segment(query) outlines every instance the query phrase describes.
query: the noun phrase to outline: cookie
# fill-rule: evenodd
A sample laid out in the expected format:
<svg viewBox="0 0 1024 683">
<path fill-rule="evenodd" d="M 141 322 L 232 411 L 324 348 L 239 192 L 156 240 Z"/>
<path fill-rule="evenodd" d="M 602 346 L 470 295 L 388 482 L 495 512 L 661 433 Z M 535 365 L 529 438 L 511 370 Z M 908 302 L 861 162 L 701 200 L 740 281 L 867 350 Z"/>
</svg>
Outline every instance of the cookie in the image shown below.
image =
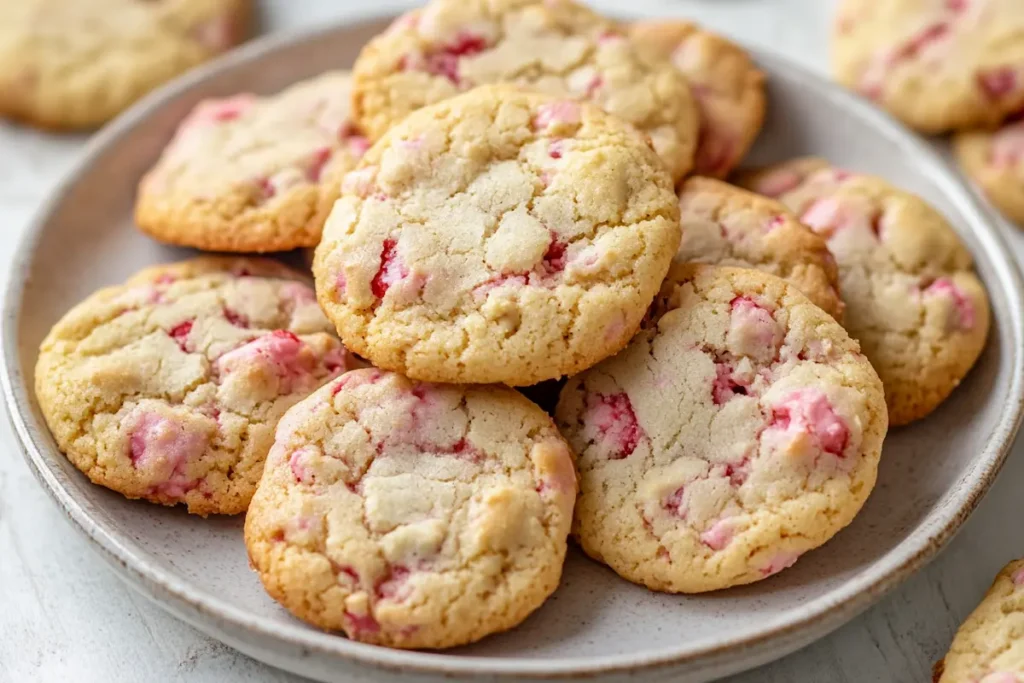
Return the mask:
<svg viewBox="0 0 1024 683">
<path fill-rule="evenodd" d="M 385 135 L 346 178 L 313 263 L 319 301 L 348 348 L 376 366 L 424 381 L 526 385 L 577 373 L 623 348 L 639 325 L 679 245 L 678 204 L 670 175 L 636 129 L 593 105 L 528 93 L 506 86 L 487 86 L 417 111 Z"/>
<path fill-rule="evenodd" d="M 837 320 L 842 321 L 843 306 L 838 289 L 838 271 L 836 264 L 823 239 L 801 223 L 780 203 L 713 179 L 695 177 L 687 180 L 680 189 L 680 217 L 683 239 L 675 260 L 678 264 L 690 262 L 749 268 L 763 271 L 785 279 Z"/>
<path fill-rule="evenodd" d="M 318 306 L 312 288 L 295 273 L 269 260 L 209 258 L 146 269 L 119 286 L 102 289 L 74 308 L 56 324 L 42 344 L 35 374 L 37 401 L 61 452 L 95 483 L 132 497 L 166 505 L 185 504 L 193 514 L 233 514 L 245 511 L 256 488 L 278 419 L 294 404 L 346 368 L 347 355 Z"/>
<path fill-rule="evenodd" d="M 744 176 L 740 181 L 756 192 L 773 194 L 815 232 L 824 237 L 839 266 L 841 294 L 846 305 L 844 325 L 859 343 L 884 382 L 891 425 L 903 425 L 927 415 L 946 399 L 973 366 L 984 346 L 991 320 L 986 290 L 975 274 L 970 253 L 945 219 L 926 202 L 877 178 L 831 168 L 821 160 L 805 159 Z"/>
<path fill-rule="evenodd" d="M 694 172 L 700 175 L 723 178 L 741 161 L 760 132 L 765 117 L 766 103 L 763 73 L 758 70 L 745 50 L 728 40 L 687 21 L 650 20 L 633 23 L 629 28 L 630 36 L 638 49 L 650 51 L 656 59 L 669 60 L 686 78 L 699 110 L 700 125 Z"/>
<path fill-rule="evenodd" d="M 944 660 L 937 665 L 935 680 L 939 683 L 1024 683 L 1024 580 L 1024 559 L 1008 564 L 1000 573 L 981 603 L 960 628 Z"/>
<path fill-rule="evenodd" d="M 320 628 L 343 631 L 354 640 L 400 648 L 444 648 L 469 643 L 519 624 L 556 589 L 561 575 L 576 492 L 576 480 L 570 451 L 549 417 L 515 391 L 499 387 L 474 387 L 417 383 L 395 374 L 365 368 L 347 373 L 291 409 L 280 423 L 265 473 L 246 518 L 245 539 L 252 564 L 270 595 L 296 616 Z"/>
<path fill-rule="evenodd" d="M 92 128 L 107 122 L 151 90 L 241 42 L 249 28 L 250 0 L 177 0 L 173 2 L 142 2 L 132 0 L 18 0 L 0 5 L 0 114 L 47 128 L 68 129 Z"/>
<path fill-rule="evenodd" d="M 844 0 L 839 6 L 833 32 L 832 63 L 837 80 L 874 101 L 913 128 L 928 133 L 998 124 L 1006 115 L 1024 106 L 1024 12 L 1019 0 Z"/>
<path fill-rule="evenodd" d="M 967 175 L 979 186 L 992 203 L 1012 221 L 1024 227 L 1024 112 L 995 131 L 979 130 L 958 134 L 954 139 L 954 149 L 959 162 Z"/>
<path fill-rule="evenodd" d="M 136 224 L 145 232 L 162 242 L 214 251 L 235 252 L 272 252 L 317 245 L 324 223 L 339 193 L 341 178 L 353 168 L 370 145 L 349 119 L 350 77 L 346 71 L 323 74 L 265 99 L 248 94 L 201 102 L 183 122 L 154 168 L 146 174 L 140 185 L 136 208 Z"/>
<path fill-rule="evenodd" d="M 700 119 L 685 79 L 667 62 L 640 54 L 616 24 L 569 0 L 432 0 L 424 8 L 407 13 L 365 47 L 355 63 L 353 109 L 357 120 L 374 140 L 413 111 L 479 85 L 505 83 L 563 98 L 591 101 L 646 133 L 677 181 L 692 167 Z"/>
<path fill-rule="evenodd" d="M 881 381 L 842 327 L 785 281 L 753 270 L 683 264 L 672 268 L 654 306 L 655 321 L 640 332 L 625 351 L 568 381 L 556 410 L 556 421 L 576 453 L 581 487 L 572 532 L 587 553 L 629 580 L 659 591 L 696 593 L 756 582 L 790 567 L 804 553 L 823 544 L 855 517 L 874 486 L 887 420 Z"/>
</svg>

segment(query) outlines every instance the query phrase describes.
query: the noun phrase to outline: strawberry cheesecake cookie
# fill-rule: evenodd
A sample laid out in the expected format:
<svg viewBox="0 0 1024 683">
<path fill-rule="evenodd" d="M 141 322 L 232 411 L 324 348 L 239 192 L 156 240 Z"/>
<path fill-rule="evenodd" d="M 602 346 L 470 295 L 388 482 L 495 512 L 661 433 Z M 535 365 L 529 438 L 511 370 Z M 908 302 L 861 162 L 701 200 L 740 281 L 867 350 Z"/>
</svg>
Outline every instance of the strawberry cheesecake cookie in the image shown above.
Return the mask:
<svg viewBox="0 0 1024 683">
<path fill-rule="evenodd" d="M 246 518 L 245 539 L 252 564 L 270 595 L 298 617 L 320 628 L 343 631 L 353 640 L 401 648 L 445 648 L 469 643 L 518 625 L 554 591 L 560 580 L 577 487 L 571 452 L 548 416 L 512 389 L 426 384 L 371 368 L 348 372 L 291 409 L 280 422 L 265 472 Z"/>
<path fill-rule="evenodd" d="M 694 170 L 696 174 L 721 178 L 726 176 L 742 159 L 756 139 L 764 120 L 766 105 L 763 73 L 757 69 L 747 53 L 737 45 L 688 21 L 651 20 L 634 23 L 629 29 L 631 38 L 638 49 L 651 52 L 655 58 L 668 60 L 686 77 L 700 114 L 700 127 Z"/>
<path fill-rule="evenodd" d="M 813 302 L 841 322 L 844 305 L 839 296 L 837 266 L 823 239 L 801 223 L 782 205 L 778 202 L 713 179 L 696 177 L 687 180 L 680 189 L 680 217 L 683 239 L 675 259 L 678 264 L 690 262 L 750 268 L 770 273 L 786 280 L 795 286 Z"/>
<path fill-rule="evenodd" d="M 1001 572 L 980 604 L 959 629 L 948 653 L 935 669 L 935 683 L 1024 683 L 1024 559 L 1008 564 Z"/>
<path fill-rule="evenodd" d="M 1024 106 L 1024 4 L 1019 0 L 843 0 L 839 5 L 833 33 L 833 70 L 838 81 L 870 98 L 913 128 L 928 133 L 998 124 L 1006 115 Z"/>
<path fill-rule="evenodd" d="M 884 382 L 891 423 L 898 426 L 926 416 L 948 397 L 976 362 L 986 342 L 990 321 L 988 296 L 973 269 L 972 257 L 949 223 L 926 202 L 877 178 L 831 168 L 823 160 L 804 159 L 747 175 L 742 182 L 755 191 L 775 196 L 813 230 L 824 237 L 839 266 L 841 291 L 846 306 L 844 325 L 858 342 Z"/>
<path fill-rule="evenodd" d="M 407 13 L 365 47 L 354 66 L 354 116 L 374 140 L 414 110 L 483 84 L 507 83 L 562 98 L 591 101 L 645 133 L 677 181 L 692 167 L 697 140 L 699 117 L 686 79 L 663 59 L 641 53 L 615 23 L 570 0 L 432 0 L 424 8 Z"/>
<path fill-rule="evenodd" d="M 47 128 L 60 129 L 90 128 L 103 124 L 156 87 L 238 44 L 247 35 L 251 0 L 164 0 L 156 3 L 133 0 L 11 0 L 0 3 L 0 114 Z"/>
<path fill-rule="evenodd" d="M 265 99 L 246 94 L 201 102 L 187 117 L 153 169 L 141 181 L 136 208 L 136 222 L 142 230 L 160 241 L 212 251 L 239 252 L 272 252 L 317 245 L 325 219 L 338 195 L 342 176 L 353 168 L 370 145 L 349 119 L 350 78 L 347 72 L 328 72 Z"/>
<path fill-rule="evenodd" d="M 1017 224 L 1024 226 L 1024 110 L 993 131 L 979 130 L 959 134 L 954 139 L 954 149 L 957 157 L 966 174 L 979 186 L 996 207 Z"/>
<path fill-rule="evenodd" d="M 555 418 L 577 454 L 581 489 L 572 532 L 587 553 L 627 579 L 662 592 L 698 593 L 759 581 L 792 566 L 802 554 L 825 543 L 855 517 L 874 486 L 887 418 L 881 381 L 857 346 L 838 323 L 785 281 L 757 271 L 721 267 L 686 265 L 673 267 L 656 302 L 652 320 L 624 352 L 569 380 L 561 395 Z"/>
<path fill-rule="evenodd" d="M 43 341 L 35 373 L 36 393 L 42 412 L 61 452 L 92 481 L 128 496 L 166 505 L 185 504 L 192 514 L 233 514 L 245 511 L 259 481 L 277 421 L 290 407 L 346 368 L 348 357 L 316 303 L 313 290 L 299 275 L 273 262 L 250 259 L 205 258 L 179 264 L 148 268 L 121 285 L 97 292 L 66 314 Z"/>
<path fill-rule="evenodd" d="M 680 243 L 678 204 L 671 177 L 635 128 L 590 104 L 520 91 L 508 86 L 486 86 L 416 112 L 381 138 L 346 179 L 316 252 L 314 266 L 319 300 L 348 348 L 376 366 L 424 381 L 529 385 L 582 371 L 624 347 L 640 324 Z"/>
</svg>

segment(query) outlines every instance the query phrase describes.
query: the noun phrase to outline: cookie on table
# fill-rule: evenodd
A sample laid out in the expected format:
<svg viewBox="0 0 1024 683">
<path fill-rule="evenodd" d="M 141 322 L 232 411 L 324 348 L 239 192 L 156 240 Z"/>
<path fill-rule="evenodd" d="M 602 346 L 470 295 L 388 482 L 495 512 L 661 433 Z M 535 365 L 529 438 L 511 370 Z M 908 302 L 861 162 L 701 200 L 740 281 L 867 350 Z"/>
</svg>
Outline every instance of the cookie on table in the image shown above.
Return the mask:
<svg viewBox="0 0 1024 683">
<path fill-rule="evenodd" d="M 949 651 L 935 668 L 935 683 L 1024 683 L 1024 589 L 1024 559 L 1008 564 L 1001 572 L 980 604 L 959 629 Z"/>
<path fill-rule="evenodd" d="M 141 2 L 134 0 L 17 0 L 0 4 L 0 115 L 52 129 L 75 129 L 95 127 L 107 122 L 150 91 L 195 66 L 227 50 L 243 40 L 248 29 L 251 0 L 177 0 L 173 2 Z"/>
<path fill-rule="evenodd" d="M 837 322 L 785 281 L 758 271 L 712 266 L 674 265 L 654 306 L 655 322 L 643 329 L 624 352 L 569 380 L 556 409 L 556 421 L 578 455 L 580 490 L 572 532 L 586 552 L 627 579 L 659 591 L 693 593 L 715 590 L 758 581 L 793 565 L 802 554 L 823 544 L 853 519 L 874 487 L 887 418 L 881 382 L 857 345 Z"/>
<path fill-rule="evenodd" d="M 971 369 L 984 347 L 991 321 L 987 293 L 973 270 L 972 256 L 945 218 L 920 198 L 892 186 L 881 179 L 829 167 L 823 160 L 803 159 L 744 176 L 740 181 L 756 192 L 773 194 L 815 232 L 824 237 L 839 266 L 841 294 L 846 305 L 844 326 L 859 343 L 884 382 L 891 425 L 903 425 L 926 416 L 945 400 Z M 803 179 L 794 184 L 795 175 Z"/>
<path fill-rule="evenodd" d="M 213 251 L 236 252 L 269 252 L 316 246 L 324 223 L 339 192 L 341 179 L 355 164 L 370 145 L 349 120 L 350 75 L 339 70 L 310 79 L 267 98 L 244 95 L 201 102 L 185 120 L 153 169 L 146 174 L 140 185 L 135 214 L 138 227 L 159 241 Z"/>
<path fill-rule="evenodd" d="M 402 648 L 444 648 L 469 643 L 518 625 L 556 589 L 561 575 L 576 492 L 576 479 L 570 451 L 548 415 L 513 390 L 494 386 L 474 387 L 417 383 L 396 374 L 366 369 L 348 372 L 291 409 L 280 422 L 265 472 L 246 518 L 245 539 L 252 564 L 270 595 L 296 616 L 320 628 L 343 631 L 354 640 Z"/>
<path fill-rule="evenodd" d="M 630 36 L 638 49 L 651 51 L 658 58 L 668 60 L 686 77 L 700 114 L 700 125 L 694 172 L 700 175 L 723 178 L 742 160 L 761 130 L 766 110 L 764 75 L 755 65 L 746 51 L 734 43 L 691 22 L 678 20 L 652 20 L 633 23 L 629 29 Z"/>
<path fill-rule="evenodd" d="M 845 0 L 839 4 L 833 32 L 832 59 L 836 80 L 872 99 L 914 129 L 928 133 L 998 124 L 1006 115 L 1024 106 L 1024 17 L 1019 0 Z"/>
<path fill-rule="evenodd" d="M 954 139 L 954 149 L 957 157 L 966 174 L 980 187 L 993 204 L 1011 220 L 1024 227 L 1024 112 L 995 131 L 979 130 L 958 134 Z"/>
<path fill-rule="evenodd" d="M 780 203 L 717 180 L 696 177 L 686 180 L 680 190 L 680 216 L 683 238 L 675 259 L 678 264 L 688 262 L 749 268 L 764 271 L 784 279 L 795 286 L 814 303 L 841 322 L 844 306 L 839 295 L 837 266 L 823 239 L 801 223 Z"/>
<path fill-rule="evenodd" d="M 236 514 L 246 509 L 259 481 L 278 418 L 290 407 L 346 368 L 348 356 L 318 307 L 312 287 L 297 274 L 271 261 L 209 257 L 187 262 L 148 268 L 121 285 L 98 291 L 65 315 L 43 342 L 35 372 L 37 400 L 60 449 L 92 481 L 128 496 L 166 505 L 185 504 L 192 514 Z"/>
<path fill-rule="evenodd" d="M 590 104 L 524 92 L 508 86 L 487 86 L 417 111 L 387 133 L 344 180 L 342 194 L 328 220 L 313 262 L 319 300 L 349 349 L 379 367 L 425 381 L 529 385 L 581 371 L 624 347 L 639 325 L 679 245 L 678 203 L 669 173 L 635 128 Z"/>
<path fill-rule="evenodd" d="M 407 13 L 365 47 L 354 65 L 354 116 L 374 140 L 413 111 L 483 84 L 506 83 L 564 98 L 592 101 L 614 115 L 631 123 L 647 135 L 677 181 L 692 167 L 700 118 L 685 78 L 666 62 L 640 53 L 615 23 L 570 0 L 431 0 L 424 8 Z"/>
</svg>

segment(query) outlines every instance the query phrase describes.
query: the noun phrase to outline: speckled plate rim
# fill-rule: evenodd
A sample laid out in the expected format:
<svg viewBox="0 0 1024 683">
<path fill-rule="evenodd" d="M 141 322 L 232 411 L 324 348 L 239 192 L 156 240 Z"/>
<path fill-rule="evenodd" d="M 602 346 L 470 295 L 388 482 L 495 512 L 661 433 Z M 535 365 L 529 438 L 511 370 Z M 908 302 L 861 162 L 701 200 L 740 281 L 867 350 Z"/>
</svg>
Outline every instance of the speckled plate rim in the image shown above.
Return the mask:
<svg viewBox="0 0 1024 683">
<path fill-rule="evenodd" d="M 919 168 L 971 225 L 975 239 L 992 263 L 990 287 L 998 286 L 1006 300 L 997 308 L 993 297 L 994 316 L 1014 341 L 1005 350 L 1004 372 L 1012 372 L 1006 406 L 964 485 L 946 494 L 924 525 L 882 558 L 838 589 L 804 604 L 801 617 L 767 620 L 756 635 L 725 640 L 690 641 L 679 647 L 629 655 L 541 660 L 487 657 L 393 650 L 367 645 L 295 624 L 283 624 L 255 615 L 193 585 L 175 573 L 149 563 L 142 548 L 100 519 L 92 517 L 69 492 L 65 474 L 47 462 L 61 457 L 42 423 L 32 414 L 33 394 L 19 366 L 18 323 L 30 261 L 43 231 L 75 179 L 86 172 L 92 160 L 119 142 L 121 137 L 174 98 L 212 75 L 310 38 L 323 36 L 390 15 L 385 6 L 351 13 L 347 20 L 309 31 L 291 32 L 261 38 L 183 77 L 145 99 L 95 136 L 37 213 L 22 238 L 11 266 L 3 300 L 0 383 L 12 426 L 22 446 L 25 458 L 40 482 L 73 523 L 127 581 L 169 612 L 222 640 L 237 641 L 233 634 L 237 629 L 260 638 L 263 643 L 278 641 L 287 648 L 267 654 L 266 661 L 300 660 L 312 653 L 397 672 L 454 676 L 578 678 L 682 666 L 703 670 L 733 671 L 783 656 L 825 635 L 860 613 L 890 590 L 927 564 L 953 537 L 988 490 L 1007 457 L 1024 414 L 1024 280 L 995 219 L 939 154 L 887 115 L 852 94 L 784 58 L 758 50 L 750 50 L 759 62 L 796 75 L 814 95 L 852 112 L 893 143 L 898 152 L 918 160 Z M 727 664 L 741 650 L 743 665 Z M 955 492 L 959 502 L 948 500 Z"/>
</svg>

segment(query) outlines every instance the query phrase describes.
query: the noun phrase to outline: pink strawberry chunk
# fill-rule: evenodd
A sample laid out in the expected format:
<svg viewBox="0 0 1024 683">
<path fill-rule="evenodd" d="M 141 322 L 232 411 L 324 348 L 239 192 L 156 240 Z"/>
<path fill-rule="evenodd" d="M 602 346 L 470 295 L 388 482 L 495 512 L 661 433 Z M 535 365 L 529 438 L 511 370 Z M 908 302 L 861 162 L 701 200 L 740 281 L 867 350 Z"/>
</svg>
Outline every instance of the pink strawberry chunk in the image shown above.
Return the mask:
<svg viewBox="0 0 1024 683">
<path fill-rule="evenodd" d="M 187 320 L 177 325 L 168 331 L 168 335 L 173 338 L 183 352 L 189 352 L 188 343 L 188 337 L 194 325 L 194 320 Z"/>
<path fill-rule="evenodd" d="M 594 426 L 600 435 L 609 445 L 611 449 L 610 459 L 623 459 L 633 454 L 643 434 L 628 396 L 625 392 L 612 395 L 592 394 L 587 398 L 588 409 L 584 419 Z"/>
<path fill-rule="evenodd" d="M 725 548 L 731 541 L 734 535 L 733 523 L 727 519 L 720 519 L 714 523 L 711 527 L 700 535 L 700 540 L 714 551 L 719 551 Z"/>
<path fill-rule="evenodd" d="M 538 110 L 533 120 L 533 125 L 536 130 L 542 130 L 556 123 L 575 124 L 580 122 L 582 113 L 580 105 L 575 102 L 566 100 L 542 105 Z"/>
<path fill-rule="evenodd" d="M 771 427 L 786 432 L 796 433 L 803 432 L 814 437 L 822 451 L 842 457 L 849 443 L 850 433 L 845 421 L 837 414 L 826 396 L 820 390 L 807 388 L 794 391 L 773 407 Z"/>
<path fill-rule="evenodd" d="M 397 242 L 391 238 L 384 239 L 380 260 L 380 265 L 378 270 L 371 282 L 371 292 L 378 298 L 383 298 L 390 287 L 409 275 L 409 271 L 397 253 Z"/>
<path fill-rule="evenodd" d="M 969 331 L 976 325 L 976 315 L 973 303 L 961 289 L 949 278 L 944 277 L 937 279 L 923 291 L 927 295 L 948 297 L 953 301 L 956 315 L 955 326 L 962 330 Z"/>
</svg>

